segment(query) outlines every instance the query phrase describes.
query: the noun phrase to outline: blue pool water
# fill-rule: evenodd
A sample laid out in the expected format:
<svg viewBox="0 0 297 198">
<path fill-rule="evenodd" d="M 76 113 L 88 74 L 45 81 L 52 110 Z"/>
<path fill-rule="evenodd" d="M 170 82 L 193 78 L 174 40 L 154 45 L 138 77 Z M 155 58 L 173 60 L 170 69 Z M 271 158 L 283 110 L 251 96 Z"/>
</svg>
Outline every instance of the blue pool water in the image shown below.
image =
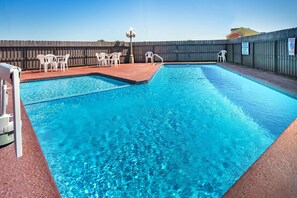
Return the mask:
<svg viewBox="0 0 297 198">
<path fill-rule="evenodd" d="M 292 98 L 214 65 L 198 65 L 186 66 L 166 65 L 160 69 L 151 81 L 146 84 L 136 85 L 108 91 L 57 100 L 26 105 L 25 107 L 35 130 L 50 168 L 60 192 L 63 197 L 221 197 L 297 116 L 297 101 Z M 24 95 L 29 94 L 31 89 L 26 89 Z"/>
<path fill-rule="evenodd" d="M 50 79 L 51 80 L 45 80 L 29 82 L 21 84 L 21 91 L 22 89 L 21 96 L 24 104 L 30 104 L 38 102 L 42 102 L 54 99 L 63 98 L 71 96 L 75 96 L 80 95 L 86 93 L 91 93 L 109 89 L 115 88 L 119 86 L 126 86 L 127 84 L 123 82 L 97 75 L 89 75 L 87 76 L 83 76 L 64 78 L 59 78 L 54 80 Z"/>
</svg>

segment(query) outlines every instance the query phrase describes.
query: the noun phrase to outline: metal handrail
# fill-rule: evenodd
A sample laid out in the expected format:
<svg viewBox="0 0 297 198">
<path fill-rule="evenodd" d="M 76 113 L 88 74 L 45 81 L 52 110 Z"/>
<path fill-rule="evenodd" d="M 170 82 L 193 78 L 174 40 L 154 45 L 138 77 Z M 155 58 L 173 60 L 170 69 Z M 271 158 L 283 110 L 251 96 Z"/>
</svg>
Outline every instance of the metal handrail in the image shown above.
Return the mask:
<svg viewBox="0 0 297 198">
<path fill-rule="evenodd" d="M 159 58 L 162 62 L 163 64 L 163 58 L 157 54 L 152 55 L 155 56 Z"/>
</svg>

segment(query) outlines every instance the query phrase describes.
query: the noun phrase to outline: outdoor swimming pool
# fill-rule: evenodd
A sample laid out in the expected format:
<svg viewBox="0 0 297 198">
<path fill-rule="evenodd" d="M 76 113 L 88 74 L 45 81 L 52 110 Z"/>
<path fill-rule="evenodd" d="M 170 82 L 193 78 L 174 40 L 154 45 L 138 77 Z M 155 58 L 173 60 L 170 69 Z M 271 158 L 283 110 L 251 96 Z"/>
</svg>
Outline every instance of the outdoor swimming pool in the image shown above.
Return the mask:
<svg viewBox="0 0 297 198">
<path fill-rule="evenodd" d="M 221 197 L 232 185 L 297 116 L 297 100 L 214 65 L 166 65 L 161 68 L 150 82 L 146 84 L 129 86 L 102 92 L 56 100 L 39 102 L 25 101 L 32 89 L 22 89 L 22 97 L 25 103 L 25 107 L 33 126 L 62 197 L 103 197 L 107 196 L 122 197 L 141 197 L 145 196 L 176 197 Z M 68 92 L 68 87 L 59 86 L 63 93 Z M 38 94 L 47 95 L 41 91 L 33 96 L 40 100 Z M 86 90 L 88 83 L 82 86 Z M 51 87 L 55 87 L 53 80 Z M 30 87 L 30 82 L 25 85 Z"/>
</svg>

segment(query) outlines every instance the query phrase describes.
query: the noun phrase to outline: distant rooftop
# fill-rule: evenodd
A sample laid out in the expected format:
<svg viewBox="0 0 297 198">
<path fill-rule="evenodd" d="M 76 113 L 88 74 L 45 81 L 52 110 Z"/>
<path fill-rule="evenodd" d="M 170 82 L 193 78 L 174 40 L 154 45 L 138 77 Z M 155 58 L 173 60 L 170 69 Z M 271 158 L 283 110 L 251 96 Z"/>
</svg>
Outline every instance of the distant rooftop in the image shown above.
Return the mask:
<svg viewBox="0 0 297 198">
<path fill-rule="evenodd" d="M 260 34 L 260 32 L 258 32 L 249 28 L 239 27 L 241 28 L 233 28 L 231 29 L 231 33 L 226 36 L 227 39 L 233 39 L 241 37 L 250 36 Z"/>
</svg>

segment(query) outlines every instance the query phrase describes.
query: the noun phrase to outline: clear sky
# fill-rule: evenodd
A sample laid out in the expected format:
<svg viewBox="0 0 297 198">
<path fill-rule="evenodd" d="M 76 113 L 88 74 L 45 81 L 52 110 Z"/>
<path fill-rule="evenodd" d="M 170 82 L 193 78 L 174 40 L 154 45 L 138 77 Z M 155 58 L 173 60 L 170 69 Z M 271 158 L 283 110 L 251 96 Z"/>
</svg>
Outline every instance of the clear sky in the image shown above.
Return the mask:
<svg viewBox="0 0 297 198">
<path fill-rule="evenodd" d="M 108 41 L 113 41 L 117 40 L 128 41 L 125 35 L 131 25 L 137 34 L 134 41 L 188 40 L 224 39 L 226 35 L 230 33 L 230 28 L 239 27 L 248 27 L 260 32 L 267 32 L 297 27 L 297 0 L 186 0 L 0 0 L 0 40 L 55 40 L 94 41 L 102 39 Z"/>
</svg>

